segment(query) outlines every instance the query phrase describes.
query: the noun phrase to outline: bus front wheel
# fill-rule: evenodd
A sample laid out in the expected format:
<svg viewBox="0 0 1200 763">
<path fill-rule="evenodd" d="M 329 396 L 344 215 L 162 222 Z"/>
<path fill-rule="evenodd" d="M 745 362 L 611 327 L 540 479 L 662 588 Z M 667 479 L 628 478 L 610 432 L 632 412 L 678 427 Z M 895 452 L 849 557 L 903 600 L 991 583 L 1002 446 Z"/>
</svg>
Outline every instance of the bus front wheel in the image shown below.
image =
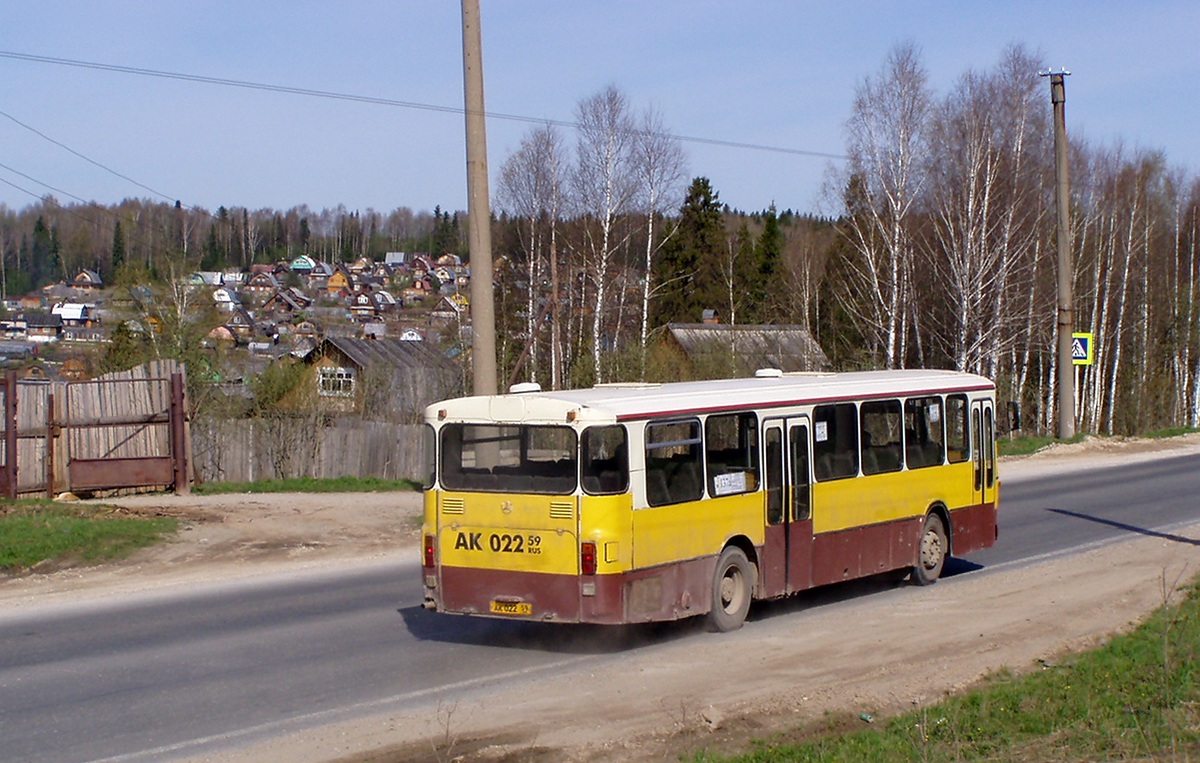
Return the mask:
<svg viewBox="0 0 1200 763">
<path fill-rule="evenodd" d="M 917 563 L 912 570 L 912 580 L 918 585 L 931 585 L 939 579 L 943 570 L 948 553 L 948 538 L 943 520 L 936 514 L 930 514 L 925 521 L 919 543 Z"/>
<path fill-rule="evenodd" d="M 725 549 L 719 557 L 714 575 L 711 607 L 708 617 L 708 622 L 712 630 L 719 632 L 726 632 L 738 629 L 745 621 L 751 601 L 754 584 L 753 569 L 743 550 L 733 546 Z"/>
</svg>

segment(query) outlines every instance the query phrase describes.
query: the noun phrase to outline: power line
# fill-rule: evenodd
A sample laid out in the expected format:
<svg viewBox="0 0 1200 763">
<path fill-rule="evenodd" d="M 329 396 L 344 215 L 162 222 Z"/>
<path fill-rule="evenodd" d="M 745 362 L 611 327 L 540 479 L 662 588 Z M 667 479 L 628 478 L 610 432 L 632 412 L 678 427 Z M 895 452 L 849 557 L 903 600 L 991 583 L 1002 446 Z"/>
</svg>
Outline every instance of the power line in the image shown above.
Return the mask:
<svg viewBox="0 0 1200 763">
<path fill-rule="evenodd" d="M 4 116 L 21 127 L 93 165 L 108 172 L 113 175 L 161 197 L 169 201 L 174 201 L 175 198 L 163 193 L 88 157 L 9 114 L 0 109 L 0 116 Z M 35 182 L 41 182 L 25 176 Z M 17 171 L 9 168 L 13 172 Z M 52 187 L 42 183 L 48 187 Z"/>
<path fill-rule="evenodd" d="M 69 207 L 64 206 L 52 197 L 47 198 L 0 176 L 0 182 L 40 200 L 44 203 L 49 203 L 61 211 L 79 219 L 91 226 L 95 222 Z M 119 220 L 116 214 L 107 208 L 92 202 L 86 202 L 78 197 L 64 191 L 60 191 L 32 177 L 0 163 L 1 167 L 45 187 L 77 200 L 92 209 L 106 216 Z M 138 227 L 142 227 L 139 222 Z"/>
<path fill-rule="evenodd" d="M 27 174 L 0 162 L 0 167 L 33 182 L 37 183 L 57 193 L 71 198 L 84 205 L 89 205 L 93 203 L 66 191 L 55 187 L 37 179 Z M 35 197 L 42 198 L 37 195 L 12 183 L 6 183 Z"/>
<path fill-rule="evenodd" d="M 462 115 L 464 108 L 297 87 L 151 69 L 20 53 L 12 51 L 0 51 L 0 57 L 31 62 L 176 80 L 361 103 Z M 693 136 L 675 135 L 678 141 L 746 150 L 760 151 L 845 161 L 845 155 L 801 149 Z M 577 129 L 579 125 L 573 122 L 488 111 L 485 116 L 493 119 Z"/>
</svg>

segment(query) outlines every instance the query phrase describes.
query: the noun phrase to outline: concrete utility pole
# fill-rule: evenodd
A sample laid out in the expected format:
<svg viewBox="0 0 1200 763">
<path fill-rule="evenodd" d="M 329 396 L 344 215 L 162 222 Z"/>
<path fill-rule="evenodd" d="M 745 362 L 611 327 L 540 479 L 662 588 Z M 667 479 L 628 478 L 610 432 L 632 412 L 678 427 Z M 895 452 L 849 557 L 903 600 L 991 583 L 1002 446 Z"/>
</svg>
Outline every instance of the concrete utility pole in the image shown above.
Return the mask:
<svg viewBox="0 0 1200 763">
<path fill-rule="evenodd" d="M 493 269 L 490 234 L 490 213 L 485 121 L 480 14 L 479 0 L 462 0 L 464 80 L 469 230 L 468 236 L 471 271 L 472 364 L 474 379 L 473 390 L 476 395 L 496 394 L 498 388 L 496 362 L 495 314 L 493 291 Z"/>
<path fill-rule="evenodd" d="M 1071 73 L 1063 69 L 1056 72 L 1042 71 L 1039 76 L 1049 76 L 1054 116 L 1054 141 L 1056 161 L 1056 180 L 1058 271 L 1058 438 L 1069 439 L 1075 435 L 1075 413 L 1073 343 L 1073 271 L 1069 209 L 1068 145 L 1065 121 L 1065 77 Z"/>
</svg>

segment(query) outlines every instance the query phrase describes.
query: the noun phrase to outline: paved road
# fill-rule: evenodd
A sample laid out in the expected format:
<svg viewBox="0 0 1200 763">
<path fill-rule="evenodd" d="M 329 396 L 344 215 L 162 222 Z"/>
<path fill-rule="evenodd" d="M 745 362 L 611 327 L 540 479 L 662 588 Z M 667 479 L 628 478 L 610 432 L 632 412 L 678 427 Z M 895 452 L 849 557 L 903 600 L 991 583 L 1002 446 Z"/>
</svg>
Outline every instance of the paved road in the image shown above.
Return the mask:
<svg viewBox="0 0 1200 763">
<path fill-rule="evenodd" d="M 432 615 L 424 610 L 416 561 L 344 572 L 272 577 L 249 584 L 213 586 L 180 596 L 131 598 L 103 605 L 0 614 L 0 761 L 152 761 L 244 744 L 286 731 L 366 714 L 459 697 L 514 677 L 548 674 L 567 663 L 603 660 L 617 651 L 639 648 L 639 642 L 694 637 L 696 625 L 685 623 L 597 642 L 595 631 Z M 1000 545 L 954 564 L 950 574 L 975 574 L 1133 534 L 1170 534 L 1174 526 L 1200 520 L 1200 455 L 1188 455 L 1082 473 L 1025 478 L 1005 476 Z M 791 607 L 759 609 L 758 617 L 796 617 Z"/>
</svg>

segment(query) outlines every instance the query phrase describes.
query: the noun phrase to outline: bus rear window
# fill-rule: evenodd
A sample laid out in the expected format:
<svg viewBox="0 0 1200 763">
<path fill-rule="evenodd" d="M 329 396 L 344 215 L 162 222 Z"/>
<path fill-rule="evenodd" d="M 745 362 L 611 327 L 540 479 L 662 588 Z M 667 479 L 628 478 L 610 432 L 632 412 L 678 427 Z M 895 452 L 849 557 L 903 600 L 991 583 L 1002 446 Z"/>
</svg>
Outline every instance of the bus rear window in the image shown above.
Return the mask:
<svg viewBox="0 0 1200 763">
<path fill-rule="evenodd" d="M 575 432 L 568 427 L 550 426 L 513 426 L 451 424 L 441 428 L 441 485 L 449 490 L 544 494 L 568 494 L 575 490 L 577 475 L 577 444 Z"/>
</svg>

